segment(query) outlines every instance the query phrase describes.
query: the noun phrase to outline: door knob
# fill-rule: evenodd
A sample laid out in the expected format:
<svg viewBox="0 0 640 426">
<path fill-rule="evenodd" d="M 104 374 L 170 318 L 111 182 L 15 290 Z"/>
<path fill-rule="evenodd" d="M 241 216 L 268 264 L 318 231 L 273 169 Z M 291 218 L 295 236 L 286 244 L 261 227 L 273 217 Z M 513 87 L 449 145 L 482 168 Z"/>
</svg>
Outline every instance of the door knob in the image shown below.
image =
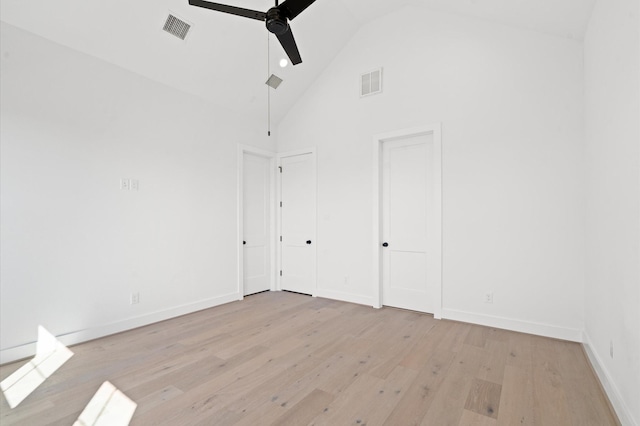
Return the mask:
<svg viewBox="0 0 640 426">
<path fill-rule="evenodd" d="M 313 242 L 311 240 L 307 240 L 306 243 L 308 245 L 309 245 Z"/>
<path fill-rule="evenodd" d="M 388 247 L 390 245 L 386 242 L 385 242 L 381 245 L 384 247 Z"/>
<path fill-rule="evenodd" d="M 246 245 L 246 241 L 243 241 L 243 245 Z"/>
</svg>

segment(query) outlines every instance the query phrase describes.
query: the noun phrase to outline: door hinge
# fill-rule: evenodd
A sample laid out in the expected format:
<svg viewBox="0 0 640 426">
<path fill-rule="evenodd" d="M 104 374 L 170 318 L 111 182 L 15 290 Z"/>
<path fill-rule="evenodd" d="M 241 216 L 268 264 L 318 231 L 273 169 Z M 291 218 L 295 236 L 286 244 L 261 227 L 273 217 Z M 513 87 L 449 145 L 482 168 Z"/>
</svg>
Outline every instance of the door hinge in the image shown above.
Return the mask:
<svg viewBox="0 0 640 426">
<path fill-rule="evenodd" d="M 284 275 L 282 274 L 282 270 L 280 270 L 280 276 Z"/>
<path fill-rule="evenodd" d="M 282 236 L 280 236 L 280 242 L 284 241 L 283 240 Z"/>
<path fill-rule="evenodd" d="M 280 203 L 280 207 L 284 206 L 283 205 L 282 200 Z"/>
</svg>

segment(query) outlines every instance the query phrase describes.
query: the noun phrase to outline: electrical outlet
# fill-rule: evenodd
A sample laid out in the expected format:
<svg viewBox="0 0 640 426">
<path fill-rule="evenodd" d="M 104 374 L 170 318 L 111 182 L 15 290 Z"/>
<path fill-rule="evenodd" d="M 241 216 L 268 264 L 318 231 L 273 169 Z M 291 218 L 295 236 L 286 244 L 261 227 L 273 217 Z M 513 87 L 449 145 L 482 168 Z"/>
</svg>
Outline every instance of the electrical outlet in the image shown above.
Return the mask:
<svg viewBox="0 0 640 426">
<path fill-rule="evenodd" d="M 123 190 L 130 190 L 131 188 L 131 183 L 130 179 L 122 178 L 120 182 L 120 189 Z"/>
<path fill-rule="evenodd" d="M 138 304 L 140 303 L 140 296 L 139 292 L 133 292 L 135 293 L 131 293 L 131 296 L 130 301 L 131 305 Z"/>
<path fill-rule="evenodd" d="M 613 342 L 614 341 L 610 340 L 610 356 L 613 360 L 614 356 L 614 349 Z"/>
<path fill-rule="evenodd" d="M 130 187 L 132 191 L 139 191 L 139 181 L 136 179 L 131 179 L 130 183 Z"/>
<path fill-rule="evenodd" d="M 484 298 L 484 302 L 488 304 L 493 304 L 493 292 L 486 292 Z"/>
</svg>

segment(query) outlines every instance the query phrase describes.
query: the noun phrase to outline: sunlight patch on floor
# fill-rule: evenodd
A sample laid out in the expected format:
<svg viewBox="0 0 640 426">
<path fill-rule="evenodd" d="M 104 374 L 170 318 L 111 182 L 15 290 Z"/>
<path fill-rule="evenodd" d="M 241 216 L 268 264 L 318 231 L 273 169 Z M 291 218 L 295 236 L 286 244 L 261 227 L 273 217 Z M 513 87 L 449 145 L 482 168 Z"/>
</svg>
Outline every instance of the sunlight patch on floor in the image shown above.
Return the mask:
<svg viewBox="0 0 640 426">
<path fill-rule="evenodd" d="M 72 426 L 124 426 L 128 425 L 138 405 L 131 400 L 114 386 L 110 382 L 106 381 L 101 386 L 89 403 L 85 408 L 78 419 Z"/>
<path fill-rule="evenodd" d="M 1 388 L 10 408 L 15 408 L 29 395 L 68 360 L 73 356 L 73 352 L 61 343 L 50 333 L 44 327 L 38 326 L 38 338 L 36 346 L 36 356 L 30 361 L 5 379 L 0 384 Z"/>
</svg>

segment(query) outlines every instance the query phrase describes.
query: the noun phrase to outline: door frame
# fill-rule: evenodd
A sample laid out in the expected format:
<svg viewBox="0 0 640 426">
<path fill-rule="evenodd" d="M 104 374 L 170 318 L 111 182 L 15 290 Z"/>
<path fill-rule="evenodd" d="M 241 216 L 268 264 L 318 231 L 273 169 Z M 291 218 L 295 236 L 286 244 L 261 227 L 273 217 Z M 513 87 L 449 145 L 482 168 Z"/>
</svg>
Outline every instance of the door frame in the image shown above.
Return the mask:
<svg viewBox="0 0 640 426">
<path fill-rule="evenodd" d="M 276 245 L 275 241 L 276 229 L 276 213 L 275 209 L 276 193 L 276 154 L 272 152 L 246 145 L 238 144 L 237 185 L 237 255 L 238 262 L 237 277 L 237 284 L 238 300 L 244 300 L 244 248 L 242 243 L 244 231 L 244 178 L 244 155 L 249 154 L 265 158 L 269 160 L 270 175 L 270 207 L 270 221 L 268 242 L 269 240 L 271 254 L 269 263 L 270 287 L 272 291 L 276 289 L 276 281 L 275 277 L 276 265 Z"/>
<path fill-rule="evenodd" d="M 311 154 L 312 158 L 313 185 L 315 189 L 314 206 L 315 214 L 313 218 L 313 231 L 312 240 L 317 241 L 317 196 L 318 192 L 317 187 L 317 162 L 316 147 L 283 152 L 276 154 L 277 169 L 282 166 L 282 159 L 285 158 L 307 154 Z M 277 261 L 275 271 L 280 271 L 282 267 L 282 248 L 278 237 L 282 235 L 282 214 L 281 209 L 277 208 L 276 218 L 277 216 L 276 232 L 274 240 L 276 243 L 276 255 Z M 313 266 L 312 267 L 312 287 L 313 285 L 312 297 L 317 297 L 317 242 L 312 245 Z M 279 205 L 282 197 L 281 190 L 281 173 L 276 173 L 276 199 L 274 204 Z M 278 272 L 276 275 L 276 290 L 282 290 L 281 278 Z"/>
<path fill-rule="evenodd" d="M 382 225 L 382 146 L 384 142 L 408 137 L 426 135 L 433 135 L 434 179 L 434 211 L 432 223 L 428 225 L 432 231 L 430 235 L 435 239 L 433 246 L 439 248 L 433 255 L 433 262 L 435 269 L 432 274 L 434 282 L 428 282 L 429 288 L 435 299 L 433 304 L 434 310 L 434 318 L 438 319 L 442 318 L 442 155 L 441 122 L 426 125 L 377 134 L 373 136 L 373 210 L 372 249 L 373 271 L 372 276 L 373 280 L 373 308 L 382 308 L 382 291 L 381 287 L 382 261 L 381 239 Z"/>
</svg>

